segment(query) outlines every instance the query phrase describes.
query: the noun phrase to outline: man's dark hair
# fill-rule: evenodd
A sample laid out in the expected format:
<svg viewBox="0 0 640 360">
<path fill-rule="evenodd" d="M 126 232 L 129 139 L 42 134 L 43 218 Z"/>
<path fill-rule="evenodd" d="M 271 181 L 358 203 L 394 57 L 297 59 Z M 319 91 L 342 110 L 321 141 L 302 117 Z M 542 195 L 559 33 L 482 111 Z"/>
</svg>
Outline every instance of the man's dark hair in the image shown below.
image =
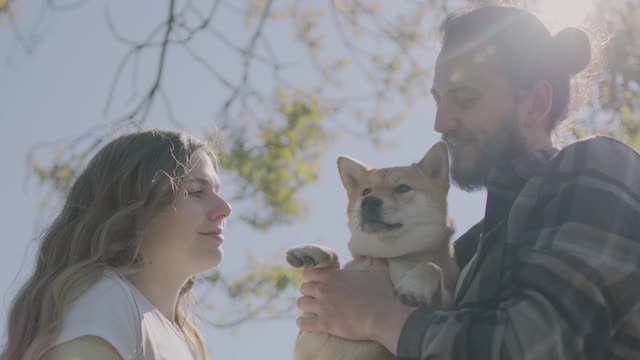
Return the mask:
<svg viewBox="0 0 640 360">
<path fill-rule="evenodd" d="M 445 20 L 441 27 L 443 49 L 451 56 L 477 56 L 478 52 L 490 58 L 507 77 L 515 89 L 526 89 L 539 80 L 546 80 L 551 84 L 553 94 L 549 128 L 552 129 L 567 117 L 572 96 L 579 89 L 572 89 L 572 79 L 590 65 L 592 58 L 592 47 L 588 34 L 583 30 L 573 27 L 566 28 L 553 35 L 539 19 L 527 10 L 508 6 L 481 6 L 479 7 L 468 7 L 450 14 Z"/>
</svg>

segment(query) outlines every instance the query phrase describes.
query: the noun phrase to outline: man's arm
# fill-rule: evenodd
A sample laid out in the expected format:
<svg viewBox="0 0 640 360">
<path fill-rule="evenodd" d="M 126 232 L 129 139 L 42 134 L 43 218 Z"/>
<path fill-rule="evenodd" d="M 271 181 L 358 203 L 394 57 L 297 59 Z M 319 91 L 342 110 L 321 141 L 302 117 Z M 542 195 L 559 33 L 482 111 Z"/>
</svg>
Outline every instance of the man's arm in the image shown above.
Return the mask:
<svg viewBox="0 0 640 360">
<path fill-rule="evenodd" d="M 301 288 L 304 295 L 298 305 L 303 311 L 318 314 L 314 318 L 299 320 L 302 330 L 328 332 L 348 339 L 361 340 L 370 339 L 378 341 L 397 354 L 399 359 L 424 359 L 441 355 L 446 358 L 461 359 L 483 359 L 504 358 L 527 359 L 570 358 L 587 353 L 597 358 L 604 350 L 619 355 L 625 353 L 640 356 L 640 347 L 625 347 L 624 343 L 640 343 L 635 332 L 612 347 L 610 342 L 614 331 L 622 332 L 632 312 L 638 307 L 640 296 L 638 260 L 640 256 L 640 197 L 636 183 L 640 177 L 640 163 L 637 154 L 625 150 L 611 140 L 602 139 L 564 150 L 552 167 L 553 175 L 537 182 L 538 188 L 519 206 L 529 206 L 530 210 L 521 212 L 524 223 L 509 244 L 508 251 L 516 263 L 513 276 L 516 287 L 514 295 L 496 304 L 447 312 L 434 312 L 424 307 L 410 313 L 393 298 L 390 282 L 374 272 L 308 272 L 305 277 L 309 282 Z M 640 328 L 640 324 L 633 323 L 633 329 Z"/>
<path fill-rule="evenodd" d="M 640 274 L 637 262 L 640 257 L 640 196 L 636 183 L 640 177 L 640 162 L 637 155 L 611 140 L 599 139 L 577 144 L 565 151 L 552 165 L 551 173 L 526 190 L 533 196 L 520 204 L 524 221 L 508 242 L 507 251 L 515 260 L 513 275 L 515 289 L 513 296 L 496 304 L 447 312 L 433 312 L 428 309 L 419 309 L 408 318 L 398 342 L 398 359 L 424 359 L 439 355 L 455 359 L 488 359 L 501 358 L 528 359 L 575 358 L 587 354 L 594 359 L 609 357 L 617 352 L 640 355 L 638 348 L 630 349 L 619 343 L 613 344 L 612 336 L 629 315 L 640 304 L 640 289 L 637 285 Z M 382 342 L 396 335 L 384 334 L 386 323 L 374 321 L 375 338 Z M 640 324 L 633 324 L 636 332 Z"/>
</svg>

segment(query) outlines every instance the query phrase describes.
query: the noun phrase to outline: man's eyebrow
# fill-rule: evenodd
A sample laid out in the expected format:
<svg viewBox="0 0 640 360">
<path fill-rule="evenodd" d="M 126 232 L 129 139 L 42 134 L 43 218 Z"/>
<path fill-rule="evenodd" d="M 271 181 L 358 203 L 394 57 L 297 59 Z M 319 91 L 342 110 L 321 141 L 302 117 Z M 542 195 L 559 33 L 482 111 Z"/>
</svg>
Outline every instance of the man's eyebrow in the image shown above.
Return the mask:
<svg viewBox="0 0 640 360">
<path fill-rule="evenodd" d="M 445 92 L 451 96 L 459 96 L 461 92 L 462 93 L 469 93 L 474 94 L 478 92 L 477 90 L 476 90 L 471 86 L 464 84 L 457 84 L 449 87 Z M 437 100 L 435 101 L 439 100 L 440 96 L 441 96 L 435 88 L 430 88 L 431 95 Z"/>
<path fill-rule="evenodd" d="M 474 88 L 473 87 L 466 84 L 457 84 L 452 86 L 447 89 L 447 92 L 451 94 L 457 93 L 461 91 L 466 91 L 475 92 Z"/>
</svg>

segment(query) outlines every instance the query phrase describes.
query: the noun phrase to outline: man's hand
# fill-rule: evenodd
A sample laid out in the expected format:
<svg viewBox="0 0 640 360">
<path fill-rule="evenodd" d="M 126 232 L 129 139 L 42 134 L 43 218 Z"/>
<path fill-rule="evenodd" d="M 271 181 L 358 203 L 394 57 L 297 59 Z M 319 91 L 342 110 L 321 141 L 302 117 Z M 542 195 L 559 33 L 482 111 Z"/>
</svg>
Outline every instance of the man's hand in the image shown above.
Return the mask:
<svg viewBox="0 0 640 360">
<path fill-rule="evenodd" d="M 303 275 L 305 281 L 299 289 L 304 296 L 298 299 L 297 305 L 305 314 L 297 320 L 300 330 L 312 332 L 324 332 L 343 338 L 351 340 L 372 340 L 380 342 L 395 354 L 397 342 L 403 325 L 413 309 L 405 306 L 395 297 L 386 262 L 382 260 L 373 259 L 371 267 L 367 270 L 349 270 L 305 269 Z"/>
</svg>

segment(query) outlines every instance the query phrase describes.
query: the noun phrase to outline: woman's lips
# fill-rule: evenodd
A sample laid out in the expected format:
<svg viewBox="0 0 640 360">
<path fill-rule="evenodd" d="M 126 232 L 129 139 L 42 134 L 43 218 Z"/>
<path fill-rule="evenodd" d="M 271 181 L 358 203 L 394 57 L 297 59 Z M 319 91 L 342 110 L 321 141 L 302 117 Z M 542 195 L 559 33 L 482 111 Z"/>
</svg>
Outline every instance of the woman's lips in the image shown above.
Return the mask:
<svg viewBox="0 0 640 360">
<path fill-rule="evenodd" d="M 223 243 L 224 241 L 224 236 L 222 230 L 216 230 L 216 231 L 201 233 L 200 234 L 208 238 L 213 240 L 219 245 Z"/>
</svg>

